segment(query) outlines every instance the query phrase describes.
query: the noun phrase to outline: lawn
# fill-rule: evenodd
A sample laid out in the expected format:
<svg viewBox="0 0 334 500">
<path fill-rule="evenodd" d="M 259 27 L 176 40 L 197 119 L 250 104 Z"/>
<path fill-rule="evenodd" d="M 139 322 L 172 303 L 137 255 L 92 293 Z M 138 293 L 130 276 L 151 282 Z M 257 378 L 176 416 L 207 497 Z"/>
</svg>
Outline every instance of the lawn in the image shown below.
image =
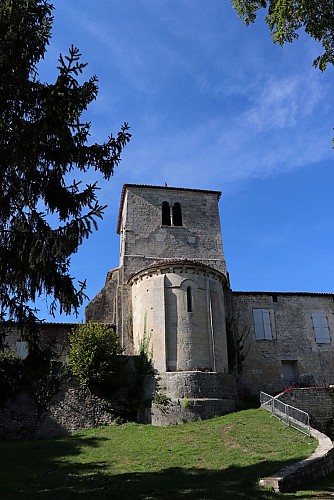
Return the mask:
<svg viewBox="0 0 334 500">
<path fill-rule="evenodd" d="M 244 411 L 209 420 L 167 427 L 155 427 L 130 423 L 79 432 L 70 436 L 43 441 L 21 442 L 1 442 L 0 449 L 1 470 L 0 497 L 7 500 L 20 498 L 29 499 L 44 498 L 65 499 L 69 498 L 130 499 L 152 500 L 157 499 L 274 499 L 283 497 L 270 491 L 263 490 L 257 486 L 257 479 L 278 471 L 282 466 L 307 456 L 315 449 L 316 442 L 283 425 L 263 409 Z M 297 494 L 303 498 L 317 498 L 311 491 Z"/>
</svg>

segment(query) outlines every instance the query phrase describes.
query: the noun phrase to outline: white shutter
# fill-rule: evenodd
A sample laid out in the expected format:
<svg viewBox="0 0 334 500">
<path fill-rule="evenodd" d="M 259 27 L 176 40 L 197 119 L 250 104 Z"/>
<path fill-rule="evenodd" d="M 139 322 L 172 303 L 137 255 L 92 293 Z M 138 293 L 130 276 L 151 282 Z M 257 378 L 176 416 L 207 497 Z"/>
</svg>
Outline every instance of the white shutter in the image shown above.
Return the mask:
<svg viewBox="0 0 334 500">
<path fill-rule="evenodd" d="M 324 343 L 330 343 L 330 338 L 328 322 L 327 316 L 324 314 L 321 318 L 322 327 L 323 339 Z"/>
<path fill-rule="evenodd" d="M 316 340 L 318 343 L 322 343 L 322 334 L 321 319 L 318 313 L 312 313 L 312 320 L 315 334 Z"/>
<path fill-rule="evenodd" d="M 256 340 L 271 340 L 272 338 L 270 315 L 269 311 L 266 309 L 253 309 L 253 318 L 254 322 L 255 336 Z"/>
<path fill-rule="evenodd" d="M 28 346 L 27 342 L 20 340 L 19 339 L 16 343 L 16 352 L 18 356 L 22 359 L 24 359 L 28 356 L 29 352 Z"/>
<path fill-rule="evenodd" d="M 264 338 L 267 340 L 271 340 L 272 338 L 271 325 L 270 318 L 270 314 L 268 310 L 262 309 L 263 322 L 264 330 Z"/>
<path fill-rule="evenodd" d="M 316 342 L 319 343 L 330 343 L 330 337 L 328 323 L 326 315 L 324 312 L 315 312 L 313 313 L 312 314 L 312 320 L 315 333 Z"/>
<path fill-rule="evenodd" d="M 264 339 L 264 330 L 262 316 L 262 310 L 260 309 L 253 309 L 253 316 L 254 322 L 255 336 L 256 340 L 260 340 Z"/>
</svg>

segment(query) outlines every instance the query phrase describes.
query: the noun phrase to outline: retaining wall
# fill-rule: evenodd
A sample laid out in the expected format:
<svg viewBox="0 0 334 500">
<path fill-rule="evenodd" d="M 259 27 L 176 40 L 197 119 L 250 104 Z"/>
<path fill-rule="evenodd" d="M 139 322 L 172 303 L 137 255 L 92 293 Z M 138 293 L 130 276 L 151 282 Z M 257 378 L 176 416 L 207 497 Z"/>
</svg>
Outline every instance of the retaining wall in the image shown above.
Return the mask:
<svg viewBox="0 0 334 500">
<path fill-rule="evenodd" d="M 194 371 L 186 372 L 170 372 L 160 373 L 158 383 L 160 391 L 167 394 L 172 398 L 213 398 L 237 400 L 237 393 L 235 379 L 230 375 L 222 373 Z"/>
<path fill-rule="evenodd" d="M 334 435 L 334 428 L 333 424 L 334 414 L 334 388 L 325 387 L 323 388 L 296 388 L 285 392 L 278 396 L 278 399 L 284 403 L 295 407 L 308 413 L 310 417 L 311 431 L 311 435 L 318 440 L 319 444 L 316 450 L 311 456 L 304 460 L 291 465 L 284 468 L 274 475 L 260 480 L 260 485 L 272 488 L 276 491 L 287 492 L 295 491 L 306 483 L 321 479 L 334 470 L 334 451 L 331 439 Z"/>
<path fill-rule="evenodd" d="M 306 412 L 310 415 L 310 425 L 314 428 L 324 433 L 333 439 L 334 437 L 334 388 L 324 387 L 326 388 L 298 388 L 287 391 L 279 395 L 278 399 L 283 402 Z"/>
<path fill-rule="evenodd" d="M 29 394 L 23 393 L 16 396 L 5 401 L 0 409 L 0 439 L 6 440 L 13 439 L 33 439 L 48 438 L 67 434 L 76 430 L 95 427 L 104 424 L 111 424 L 114 419 L 114 415 L 110 406 L 100 398 L 91 394 L 88 389 L 77 386 L 69 386 L 64 388 L 56 395 L 51 399 L 45 410 L 41 410 Z"/>
<path fill-rule="evenodd" d="M 28 393 L 22 393 L 8 398 L 0 402 L 0 439 L 6 440 L 11 439 L 37 439 L 63 435 L 77 430 L 112 424 L 116 416 L 121 416 L 135 421 L 140 402 L 139 397 L 138 382 L 133 359 L 129 358 L 115 381 L 114 385 L 110 390 L 110 394 L 107 400 L 92 392 L 86 387 L 81 386 L 74 381 L 63 384 L 61 390 L 57 393 L 43 406 L 38 405 Z"/>
<path fill-rule="evenodd" d="M 206 419 L 232 412 L 236 410 L 237 393 L 235 379 L 230 375 L 221 373 L 211 372 L 189 371 L 191 372 L 169 372 L 161 373 L 155 377 L 147 377 L 144 386 L 143 400 L 148 402 L 147 407 L 142 409 L 139 413 L 139 421 L 153 424 L 154 425 L 168 425 L 192 421 L 200 419 Z M 155 392 L 167 396 L 170 400 L 164 402 L 167 404 L 158 404 L 154 402 L 150 404 Z"/>
<path fill-rule="evenodd" d="M 259 480 L 260 485 L 282 492 L 292 492 L 297 490 L 306 483 L 321 479 L 334 470 L 334 451 L 332 443 L 329 437 L 312 428 L 311 435 L 320 442 L 315 452 L 309 457 L 304 460 L 288 466 L 282 469 L 277 473 L 272 476 Z"/>
</svg>

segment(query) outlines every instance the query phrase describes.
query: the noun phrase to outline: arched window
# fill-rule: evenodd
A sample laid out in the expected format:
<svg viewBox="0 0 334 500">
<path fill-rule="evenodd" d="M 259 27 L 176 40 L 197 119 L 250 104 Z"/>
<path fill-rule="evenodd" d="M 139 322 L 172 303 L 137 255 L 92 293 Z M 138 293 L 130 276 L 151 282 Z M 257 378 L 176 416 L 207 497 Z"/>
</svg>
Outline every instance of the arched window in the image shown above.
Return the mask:
<svg viewBox="0 0 334 500">
<path fill-rule="evenodd" d="M 164 201 L 162 204 L 162 225 L 166 225 L 170 226 L 171 225 L 170 210 L 170 206 L 168 202 Z"/>
<path fill-rule="evenodd" d="M 193 311 L 192 304 L 192 297 L 191 288 L 189 285 L 187 288 L 187 310 L 188 312 L 192 312 Z"/>
<path fill-rule="evenodd" d="M 173 225 L 176 226 L 182 226 L 182 216 L 181 207 L 180 203 L 176 202 L 177 203 L 174 203 L 172 211 L 173 221 Z"/>
</svg>

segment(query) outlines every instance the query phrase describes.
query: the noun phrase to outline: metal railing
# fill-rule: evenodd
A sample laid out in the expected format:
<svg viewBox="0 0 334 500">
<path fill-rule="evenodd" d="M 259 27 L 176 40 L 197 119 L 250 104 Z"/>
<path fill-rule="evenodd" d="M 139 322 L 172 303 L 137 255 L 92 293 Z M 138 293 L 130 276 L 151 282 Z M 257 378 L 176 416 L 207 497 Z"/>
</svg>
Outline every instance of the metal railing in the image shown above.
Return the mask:
<svg viewBox="0 0 334 500">
<path fill-rule="evenodd" d="M 269 411 L 276 417 L 284 422 L 286 426 L 290 426 L 296 429 L 305 434 L 310 435 L 310 421 L 308 413 L 307 413 L 292 406 L 284 403 L 275 397 L 272 396 L 261 391 L 260 394 L 260 399 L 261 407 Z"/>
</svg>

